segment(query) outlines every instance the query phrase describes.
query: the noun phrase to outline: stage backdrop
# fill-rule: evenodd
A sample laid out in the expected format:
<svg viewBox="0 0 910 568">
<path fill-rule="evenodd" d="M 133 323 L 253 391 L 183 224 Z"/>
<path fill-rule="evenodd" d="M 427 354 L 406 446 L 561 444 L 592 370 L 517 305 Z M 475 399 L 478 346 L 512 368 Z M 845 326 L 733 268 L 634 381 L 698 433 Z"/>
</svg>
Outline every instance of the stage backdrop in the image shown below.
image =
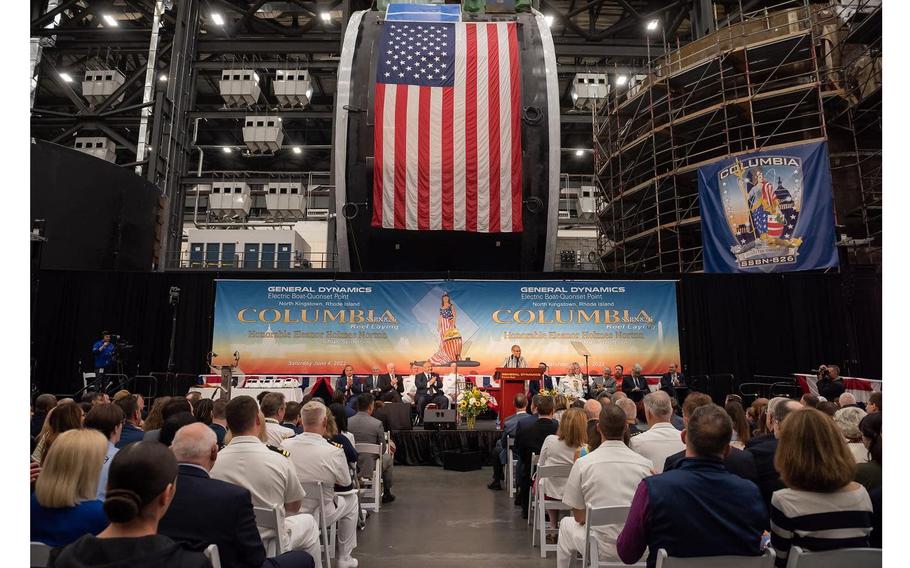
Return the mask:
<svg viewBox="0 0 910 568">
<path fill-rule="evenodd" d="M 838 265 L 835 239 L 830 170 L 826 143 L 821 142 L 744 155 L 724 160 L 699 168 L 698 172 L 705 268 L 705 272 L 777 272 L 834 267 Z"/>
<path fill-rule="evenodd" d="M 628 371 L 634 363 L 640 363 L 645 373 L 665 372 L 668 364 L 680 362 L 675 281 L 350 281 L 218 280 L 216 292 L 213 345 L 217 363 L 228 363 L 233 351 L 240 351 L 240 368 L 243 373 L 339 374 L 346 363 L 353 365 L 356 373 L 368 373 L 373 365 L 396 364 L 396 372 L 408 374 L 410 362 L 428 360 L 442 367 L 459 358 L 480 363 L 464 373 L 490 374 L 509 354 L 511 345 L 520 344 L 529 367 L 546 361 L 554 374 L 563 373 L 571 362 L 585 363 L 577 348 L 588 349 L 590 370 L 602 370 L 605 365 L 623 364 Z"/>
</svg>

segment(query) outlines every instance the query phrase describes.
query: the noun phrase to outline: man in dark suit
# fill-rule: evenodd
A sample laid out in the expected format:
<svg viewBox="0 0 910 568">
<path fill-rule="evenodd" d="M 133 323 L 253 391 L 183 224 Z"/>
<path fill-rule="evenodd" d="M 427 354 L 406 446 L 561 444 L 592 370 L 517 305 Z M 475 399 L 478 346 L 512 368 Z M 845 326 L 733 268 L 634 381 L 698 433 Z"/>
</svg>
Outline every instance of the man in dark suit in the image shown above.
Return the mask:
<svg viewBox="0 0 910 568">
<path fill-rule="evenodd" d="M 681 372 L 678 372 L 677 366 L 675 363 L 669 365 L 668 372 L 661 376 L 660 385 L 660 389 L 666 391 L 669 396 L 679 401 L 676 390 L 677 387 L 682 388 L 687 388 L 684 376 Z"/>
<path fill-rule="evenodd" d="M 543 384 L 543 389 L 553 389 L 553 383 L 552 378 L 548 373 L 548 365 L 544 362 L 540 362 L 538 366 L 542 373 L 540 381 L 536 380 L 529 380 L 529 392 L 531 397 L 537 395 L 541 389 L 541 380 Z"/>
<path fill-rule="evenodd" d="M 402 399 L 402 395 L 404 391 L 403 383 L 401 379 L 395 372 L 395 365 L 390 362 L 387 366 L 387 373 L 379 376 L 378 387 L 380 391 L 379 399 L 385 402 L 391 402 L 400 403 Z"/>
<path fill-rule="evenodd" d="M 346 365 L 342 374 L 336 381 L 334 387 L 336 392 L 342 392 L 344 395 L 344 399 L 347 403 L 351 398 L 355 398 L 363 392 L 363 383 L 354 376 L 353 367 L 350 365 Z"/>
<path fill-rule="evenodd" d="M 230 483 L 210 478 L 209 473 L 217 458 L 218 448 L 215 433 L 203 423 L 195 423 L 179 429 L 173 441 L 172 448 L 179 463 L 177 489 L 167 512 L 158 525 L 159 534 L 166 535 L 187 549 L 202 550 L 211 543 L 217 545 L 222 565 L 249 568 L 292 566 L 315 566 L 314 559 L 305 551 L 293 551 L 268 559 L 256 525 L 250 493 L 247 489 Z"/>
<path fill-rule="evenodd" d="M 528 512 L 528 499 L 530 490 L 531 460 L 532 454 L 540 454 L 541 448 L 546 437 L 557 432 L 559 424 L 552 418 L 555 410 L 553 397 L 541 396 L 537 404 L 537 420 L 531 423 L 520 420 L 516 426 L 515 441 L 514 447 L 519 456 L 519 470 L 516 475 L 519 489 L 518 498 L 522 511 L 523 518 L 527 518 Z"/>
<path fill-rule="evenodd" d="M 729 454 L 724 459 L 724 465 L 729 472 L 758 484 L 758 476 L 755 461 L 752 454 L 731 446 Z M 687 397 L 682 408 L 684 425 L 688 425 L 689 418 L 697 408 L 712 404 L 712 399 L 706 394 L 696 392 Z M 678 468 L 685 457 L 685 449 L 667 457 L 664 464 L 664 471 L 669 471 Z"/>
<path fill-rule="evenodd" d="M 644 395 L 650 392 L 648 387 L 647 380 L 641 373 L 642 369 L 640 365 L 636 363 L 633 367 L 631 376 L 623 376 L 622 390 L 632 401 L 637 403 L 643 399 Z"/>
<path fill-rule="evenodd" d="M 423 421 L 424 413 L 426 406 L 431 402 L 436 404 L 438 408 L 443 409 L 448 408 L 448 398 L 443 394 L 442 381 L 438 375 L 432 371 L 432 364 L 427 360 L 423 365 L 423 371 L 415 376 L 416 402 L 419 418 Z"/>
</svg>

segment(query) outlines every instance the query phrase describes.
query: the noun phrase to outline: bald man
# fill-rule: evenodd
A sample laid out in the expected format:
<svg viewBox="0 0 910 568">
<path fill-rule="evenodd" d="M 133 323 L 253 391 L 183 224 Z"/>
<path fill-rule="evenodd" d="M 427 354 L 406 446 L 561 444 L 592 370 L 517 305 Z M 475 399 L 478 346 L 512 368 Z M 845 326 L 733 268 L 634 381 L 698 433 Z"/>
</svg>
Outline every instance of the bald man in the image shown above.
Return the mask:
<svg viewBox="0 0 910 568">
<path fill-rule="evenodd" d="M 177 488 L 170 506 L 159 524 L 159 533 L 167 536 L 178 542 L 192 547 L 216 543 L 223 565 L 256 568 L 291 566 L 315 566 L 313 556 L 303 551 L 289 552 L 275 558 L 267 558 L 256 524 L 250 493 L 245 488 L 209 477 L 209 473 L 217 458 L 218 452 L 217 437 L 213 430 L 203 423 L 194 423 L 181 428 L 176 434 L 171 447 L 179 464 Z"/>
</svg>

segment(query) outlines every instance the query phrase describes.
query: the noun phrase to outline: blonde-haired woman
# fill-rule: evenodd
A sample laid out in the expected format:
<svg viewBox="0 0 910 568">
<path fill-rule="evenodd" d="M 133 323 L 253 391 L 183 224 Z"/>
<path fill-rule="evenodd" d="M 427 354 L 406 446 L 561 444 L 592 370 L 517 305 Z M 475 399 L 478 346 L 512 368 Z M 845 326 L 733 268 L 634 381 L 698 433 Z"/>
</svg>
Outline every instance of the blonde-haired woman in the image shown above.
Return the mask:
<svg viewBox="0 0 910 568">
<path fill-rule="evenodd" d="M 64 432 L 57 437 L 42 463 L 42 470 L 35 485 L 35 491 L 31 498 L 31 540 L 44 543 L 54 547 L 66 545 L 86 533 L 97 534 L 107 526 L 108 520 L 103 510 L 102 502 L 96 499 L 99 476 L 107 449 L 108 441 L 100 432 L 92 429 L 77 429 Z"/>
<path fill-rule="evenodd" d="M 537 466 L 566 465 L 572 465 L 585 447 L 587 439 L 587 417 L 585 411 L 579 408 L 570 408 L 564 412 L 559 423 L 557 434 L 547 436 L 542 446 Z M 562 501 L 566 478 L 548 478 L 544 484 L 544 494 L 545 498 Z M 557 526 L 556 511 L 548 511 L 551 527 L 555 530 Z M 556 535 L 548 535 L 548 541 L 552 539 Z"/>
</svg>

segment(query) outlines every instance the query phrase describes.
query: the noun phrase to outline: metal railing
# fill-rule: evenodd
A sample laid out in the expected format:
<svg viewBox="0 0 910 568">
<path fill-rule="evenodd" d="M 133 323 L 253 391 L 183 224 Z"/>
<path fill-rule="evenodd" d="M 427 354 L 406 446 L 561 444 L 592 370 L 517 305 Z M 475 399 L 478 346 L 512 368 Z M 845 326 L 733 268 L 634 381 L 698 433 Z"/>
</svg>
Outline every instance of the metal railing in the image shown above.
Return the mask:
<svg viewBox="0 0 910 568">
<path fill-rule="evenodd" d="M 335 270 L 338 253 L 332 252 L 319 252 L 295 253 L 285 258 L 276 253 L 270 258 L 264 258 L 261 253 L 247 256 L 242 250 L 226 256 L 220 254 L 216 257 L 204 255 L 200 256 L 192 255 L 190 251 L 181 251 L 180 253 L 168 256 L 167 267 L 178 269 L 223 270 L 275 271 L 290 270 Z"/>
</svg>

